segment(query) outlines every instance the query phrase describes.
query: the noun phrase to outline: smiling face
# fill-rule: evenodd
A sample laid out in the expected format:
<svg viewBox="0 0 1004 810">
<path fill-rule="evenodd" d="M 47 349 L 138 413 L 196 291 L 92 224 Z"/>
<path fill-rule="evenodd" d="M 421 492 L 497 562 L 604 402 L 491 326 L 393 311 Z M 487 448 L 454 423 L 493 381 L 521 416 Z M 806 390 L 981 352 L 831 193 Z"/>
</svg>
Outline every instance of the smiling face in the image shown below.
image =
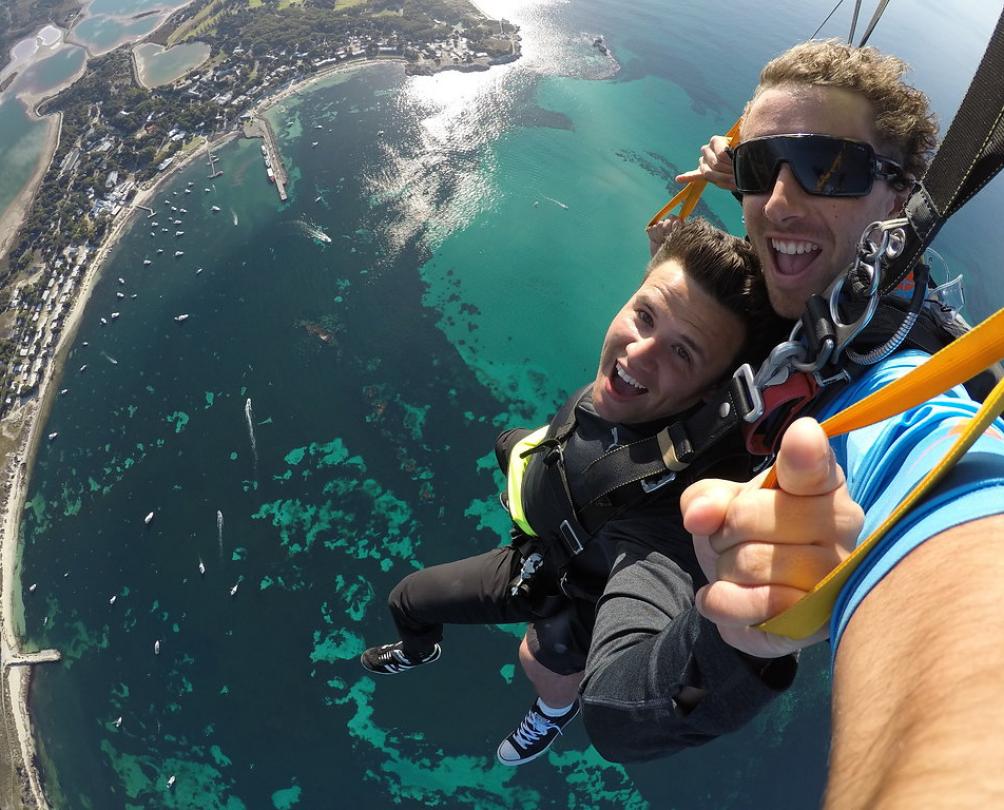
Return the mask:
<svg viewBox="0 0 1004 810">
<path fill-rule="evenodd" d="M 906 193 L 895 191 L 887 181 L 876 179 L 869 195 L 859 198 L 832 198 L 808 195 L 799 185 L 787 164 L 782 165 L 774 186 L 770 193 L 743 196 L 743 212 L 749 237 L 761 262 L 771 303 L 777 313 L 787 318 L 799 317 L 810 294 L 821 293 L 854 260 L 857 243 L 868 224 L 894 216 L 901 209 Z M 815 133 L 869 142 L 879 155 L 884 152 L 874 136 L 872 105 L 864 96 L 844 88 L 787 85 L 766 90 L 754 101 L 742 125 L 742 140 L 768 135 L 792 133 Z"/>
<path fill-rule="evenodd" d="M 706 292 L 686 274 L 679 260 L 670 259 L 653 268 L 639 289 L 614 318 L 605 337 L 593 390 L 593 401 L 596 412 L 607 421 L 626 424 L 638 424 L 664 418 L 690 407 L 726 372 L 739 350 L 746 334 L 745 325 L 741 319 Z"/>
</svg>

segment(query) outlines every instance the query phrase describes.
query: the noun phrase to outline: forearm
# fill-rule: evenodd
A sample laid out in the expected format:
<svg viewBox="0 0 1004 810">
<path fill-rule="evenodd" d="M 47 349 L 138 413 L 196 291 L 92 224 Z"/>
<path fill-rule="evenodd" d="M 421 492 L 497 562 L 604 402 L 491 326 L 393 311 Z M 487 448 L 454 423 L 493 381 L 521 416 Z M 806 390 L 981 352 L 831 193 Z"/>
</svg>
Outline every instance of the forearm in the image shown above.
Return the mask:
<svg viewBox="0 0 1004 810">
<path fill-rule="evenodd" d="M 1004 614 L 1000 602 L 1004 572 L 1004 518 L 997 516 L 965 524 L 931 539 L 910 554 L 866 597 L 849 623 L 840 644 L 834 671 L 834 711 L 830 775 L 825 806 L 830 810 L 857 808 L 962 808 L 1004 806 L 1004 704 L 1000 696 L 1004 664 Z"/>
</svg>

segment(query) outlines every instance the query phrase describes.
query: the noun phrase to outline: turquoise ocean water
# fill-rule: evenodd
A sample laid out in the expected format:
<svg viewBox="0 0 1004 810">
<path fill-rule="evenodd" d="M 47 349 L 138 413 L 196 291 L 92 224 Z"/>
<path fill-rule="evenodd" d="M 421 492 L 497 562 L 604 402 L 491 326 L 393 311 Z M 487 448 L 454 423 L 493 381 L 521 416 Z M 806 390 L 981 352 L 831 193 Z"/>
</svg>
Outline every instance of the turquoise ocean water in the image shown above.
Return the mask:
<svg viewBox="0 0 1004 810">
<path fill-rule="evenodd" d="M 341 74 L 271 112 L 292 181 L 287 205 L 266 182 L 257 143 L 239 140 L 219 150 L 225 176 L 209 182 L 202 163 L 187 168 L 157 195 L 157 228 L 140 218 L 118 247 L 89 304 L 46 429 L 60 435 L 41 449 L 23 523 L 22 593 L 29 644 L 62 649 L 64 664 L 38 668 L 31 691 L 46 784 L 60 808 L 353 808 L 358 807 L 601 808 L 807 807 L 818 803 L 824 781 L 828 730 L 827 650 L 809 652 L 796 687 L 741 733 L 663 762 L 623 768 L 602 762 L 576 725 L 544 760 L 517 771 L 494 764 L 494 749 L 531 700 L 515 659 L 520 628 L 448 628 L 442 662 L 399 679 L 372 680 L 356 664 L 363 647 L 393 637 L 385 595 L 410 570 L 485 550 L 501 542 L 507 521 L 497 506 L 492 439 L 507 424 L 540 424 L 563 394 L 590 377 L 606 322 L 637 282 L 647 253 L 642 225 L 669 195 L 676 170 L 693 162 L 697 147 L 735 118 L 763 60 L 814 29 L 832 4 L 783 2 L 767 20 L 761 3 L 735 3 L 726 20 L 694 2 L 496 2 L 484 6 L 523 25 L 526 57 L 490 73 L 409 79 L 392 63 Z M 915 15 L 903 22 L 892 5 L 874 41 L 913 60 L 944 119 L 950 117 L 993 21 L 990 11 L 966 23 L 942 20 L 935 4 L 919 4 L 930 25 L 957 26 L 968 45 L 951 54 L 931 53 Z M 999 185 L 946 231 L 940 250 L 980 293 L 970 310 L 977 319 L 1004 302 L 987 281 L 1004 245 L 989 218 L 999 209 Z M 741 229 L 739 209 L 727 194 L 708 195 L 706 211 L 734 230 Z M 622 66 L 616 77 L 589 43 L 602 32 Z M 160 232 L 168 218 L 182 220 L 183 238 Z M 903 28 L 921 32 L 906 43 L 892 35 Z"/>
</svg>

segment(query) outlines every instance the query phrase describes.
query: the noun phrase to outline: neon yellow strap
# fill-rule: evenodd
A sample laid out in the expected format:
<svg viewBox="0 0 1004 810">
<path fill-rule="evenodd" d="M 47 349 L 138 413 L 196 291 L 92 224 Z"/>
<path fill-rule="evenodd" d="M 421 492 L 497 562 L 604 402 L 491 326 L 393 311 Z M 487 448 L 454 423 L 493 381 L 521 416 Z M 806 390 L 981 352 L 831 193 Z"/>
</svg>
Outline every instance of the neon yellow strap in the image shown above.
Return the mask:
<svg viewBox="0 0 1004 810">
<path fill-rule="evenodd" d="M 701 179 L 691 181 L 651 218 L 647 227 L 651 226 L 662 220 L 668 213 L 680 205 L 681 207 L 679 218 L 684 221 L 692 212 L 696 206 L 707 184 L 706 180 Z M 738 143 L 741 118 L 739 118 L 728 132 L 729 146 L 733 147 Z"/>
<path fill-rule="evenodd" d="M 828 436 L 832 437 L 878 422 L 916 406 L 944 391 L 969 379 L 1004 356 L 1004 308 L 974 329 L 934 355 L 908 374 L 827 420 L 821 425 Z M 872 548 L 951 468 L 1004 410 L 1004 380 L 1001 379 L 939 463 L 923 478 L 879 527 L 855 548 L 853 552 L 798 602 L 786 611 L 759 625 L 758 629 L 796 639 L 807 638 L 827 622 L 841 587 Z M 776 488 L 776 476 L 773 468 L 764 483 L 764 488 Z"/>
<path fill-rule="evenodd" d="M 539 445 L 546 435 L 548 427 L 543 426 L 519 441 L 513 448 L 510 454 L 507 475 L 507 486 L 508 508 L 512 519 L 523 532 L 530 536 L 537 536 L 526 519 L 522 503 L 522 486 L 523 476 L 529 461 L 529 456 L 524 458 L 522 454 L 528 450 Z"/>
</svg>

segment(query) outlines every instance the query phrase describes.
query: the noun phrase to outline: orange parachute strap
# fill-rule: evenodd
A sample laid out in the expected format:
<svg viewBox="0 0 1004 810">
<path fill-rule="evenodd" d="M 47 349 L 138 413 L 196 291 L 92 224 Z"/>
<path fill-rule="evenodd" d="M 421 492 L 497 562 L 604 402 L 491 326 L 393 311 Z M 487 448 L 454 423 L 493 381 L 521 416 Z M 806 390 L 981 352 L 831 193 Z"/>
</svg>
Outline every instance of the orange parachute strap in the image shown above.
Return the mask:
<svg viewBox="0 0 1004 810">
<path fill-rule="evenodd" d="M 922 403 L 954 386 L 962 383 L 1004 358 L 1004 308 L 904 376 L 823 422 L 821 426 L 831 438 L 881 421 Z M 851 554 L 797 603 L 782 613 L 758 625 L 757 629 L 797 639 L 811 636 L 828 621 L 839 592 L 855 569 L 878 542 L 954 465 L 1004 410 L 1004 378 L 997 384 L 978 411 L 966 424 L 960 435 L 937 465 L 923 478 L 879 527 L 855 548 Z M 764 488 L 777 488 L 776 472 L 772 467 L 763 484 Z"/>
<path fill-rule="evenodd" d="M 679 219 L 685 220 L 694 210 L 707 184 L 707 180 L 699 179 L 689 182 L 664 206 L 650 220 L 647 227 L 650 227 L 663 219 L 670 212 L 680 205 Z M 729 139 L 729 146 L 734 147 L 739 141 L 740 124 L 743 118 L 739 118 L 726 134 Z"/>
</svg>

